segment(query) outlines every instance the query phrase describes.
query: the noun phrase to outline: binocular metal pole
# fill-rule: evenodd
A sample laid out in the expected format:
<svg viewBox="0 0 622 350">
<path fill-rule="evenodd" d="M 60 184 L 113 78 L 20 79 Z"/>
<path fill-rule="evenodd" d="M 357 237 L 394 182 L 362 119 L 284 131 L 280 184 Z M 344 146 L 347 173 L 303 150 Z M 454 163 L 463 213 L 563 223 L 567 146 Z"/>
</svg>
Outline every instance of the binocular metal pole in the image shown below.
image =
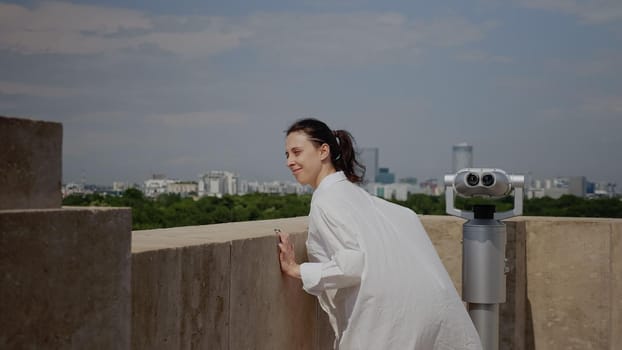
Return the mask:
<svg viewBox="0 0 622 350">
<path fill-rule="evenodd" d="M 499 304 L 506 301 L 505 257 L 506 237 L 506 229 L 504 224 L 494 218 L 495 205 L 476 205 L 473 212 L 474 217 L 463 225 L 463 253 L 462 276 L 462 299 L 467 302 L 468 312 L 477 330 L 485 350 L 497 350 L 499 346 Z"/>
<path fill-rule="evenodd" d="M 499 304 L 506 301 L 506 274 L 508 270 L 506 266 L 505 251 L 507 237 L 505 224 L 500 221 L 514 216 L 522 215 L 523 199 L 524 175 L 508 175 L 500 169 L 472 169 L 468 168 L 460 170 L 456 175 L 445 175 L 445 188 L 446 212 L 451 215 L 463 218 L 468 220 L 463 226 L 462 285 L 462 298 L 467 304 L 468 312 L 480 337 L 484 350 L 499 350 Z M 487 196 L 491 198 L 500 198 L 513 192 L 514 198 L 514 206 L 513 210 L 495 213 L 495 205 L 473 205 L 473 211 L 460 210 L 454 207 L 454 195 L 456 188 L 463 197 L 479 196 Z M 492 186 L 470 184 L 468 176 L 475 176 L 478 183 L 480 173 L 493 178 Z M 495 183 L 501 187 L 494 187 Z"/>
</svg>

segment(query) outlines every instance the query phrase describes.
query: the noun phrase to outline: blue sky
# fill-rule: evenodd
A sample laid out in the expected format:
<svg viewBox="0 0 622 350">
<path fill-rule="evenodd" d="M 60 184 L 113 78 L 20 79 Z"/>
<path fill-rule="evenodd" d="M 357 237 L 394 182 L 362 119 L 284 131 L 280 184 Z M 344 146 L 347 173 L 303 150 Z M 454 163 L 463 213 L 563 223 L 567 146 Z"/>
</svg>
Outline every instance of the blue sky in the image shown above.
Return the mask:
<svg viewBox="0 0 622 350">
<path fill-rule="evenodd" d="M 0 9 L 0 115 L 57 121 L 64 124 L 63 181 L 79 181 L 84 174 L 88 183 L 109 184 L 113 181 L 142 181 L 155 172 L 190 181 L 207 170 L 231 170 L 250 180 L 292 179 L 284 165 L 283 130 L 300 117 L 314 116 L 336 129 L 345 128 L 353 133 L 360 147 L 380 147 L 380 163 L 402 177 L 439 178 L 451 168 L 451 146 L 462 141 L 474 145 L 474 166 L 499 167 L 513 173 L 530 173 L 537 178 L 584 175 L 593 181 L 614 181 L 622 185 L 622 136 L 622 2 L 615 0 L 589 1 L 562 0 L 384 1 L 131 1 L 3 1 Z"/>
</svg>

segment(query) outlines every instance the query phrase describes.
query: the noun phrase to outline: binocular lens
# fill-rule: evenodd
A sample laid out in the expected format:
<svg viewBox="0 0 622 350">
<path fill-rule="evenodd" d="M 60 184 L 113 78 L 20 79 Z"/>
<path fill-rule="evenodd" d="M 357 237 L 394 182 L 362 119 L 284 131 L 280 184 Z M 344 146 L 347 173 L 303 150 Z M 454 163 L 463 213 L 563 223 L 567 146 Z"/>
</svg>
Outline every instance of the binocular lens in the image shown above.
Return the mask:
<svg viewBox="0 0 622 350">
<path fill-rule="evenodd" d="M 495 180 L 494 176 L 491 174 L 484 174 L 482 178 L 482 184 L 485 186 L 491 186 L 494 184 Z"/>
<path fill-rule="evenodd" d="M 476 174 L 470 173 L 467 176 L 466 181 L 469 186 L 476 186 L 479 182 L 479 178 Z"/>
</svg>

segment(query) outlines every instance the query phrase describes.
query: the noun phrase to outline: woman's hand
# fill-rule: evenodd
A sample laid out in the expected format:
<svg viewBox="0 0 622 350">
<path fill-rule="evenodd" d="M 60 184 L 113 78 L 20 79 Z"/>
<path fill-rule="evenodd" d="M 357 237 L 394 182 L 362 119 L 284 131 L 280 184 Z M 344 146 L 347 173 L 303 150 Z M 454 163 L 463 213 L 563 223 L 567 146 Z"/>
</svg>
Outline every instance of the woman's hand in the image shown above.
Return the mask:
<svg viewBox="0 0 622 350">
<path fill-rule="evenodd" d="M 288 234 L 279 230 L 276 232 L 280 241 L 278 245 L 280 251 L 279 255 L 281 270 L 289 276 L 300 279 L 300 265 L 296 263 L 295 256 L 294 245 L 290 240 Z"/>
</svg>

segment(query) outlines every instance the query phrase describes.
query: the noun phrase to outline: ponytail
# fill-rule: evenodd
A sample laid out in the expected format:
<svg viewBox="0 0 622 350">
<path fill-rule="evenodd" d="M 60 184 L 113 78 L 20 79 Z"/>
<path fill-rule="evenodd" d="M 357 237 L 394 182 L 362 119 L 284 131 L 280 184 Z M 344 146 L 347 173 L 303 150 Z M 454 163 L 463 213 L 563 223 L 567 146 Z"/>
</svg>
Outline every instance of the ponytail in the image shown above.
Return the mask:
<svg viewBox="0 0 622 350">
<path fill-rule="evenodd" d="M 293 132 L 302 131 L 309 137 L 310 141 L 319 146 L 325 143 L 330 147 L 331 162 L 337 171 L 343 171 L 349 181 L 355 183 L 362 183 L 365 172 L 365 167 L 356 159 L 355 144 L 354 138 L 347 130 L 337 130 L 333 131 L 324 123 L 316 119 L 310 118 L 299 120 L 290 126 L 286 132 L 287 135 Z"/>
<path fill-rule="evenodd" d="M 347 130 L 336 130 L 332 132 L 335 137 L 338 149 L 337 155 L 332 158 L 332 162 L 336 169 L 336 170 L 342 170 L 350 182 L 357 183 L 362 183 L 365 172 L 365 166 L 360 163 L 356 158 L 355 145 L 352 135 Z"/>
</svg>

